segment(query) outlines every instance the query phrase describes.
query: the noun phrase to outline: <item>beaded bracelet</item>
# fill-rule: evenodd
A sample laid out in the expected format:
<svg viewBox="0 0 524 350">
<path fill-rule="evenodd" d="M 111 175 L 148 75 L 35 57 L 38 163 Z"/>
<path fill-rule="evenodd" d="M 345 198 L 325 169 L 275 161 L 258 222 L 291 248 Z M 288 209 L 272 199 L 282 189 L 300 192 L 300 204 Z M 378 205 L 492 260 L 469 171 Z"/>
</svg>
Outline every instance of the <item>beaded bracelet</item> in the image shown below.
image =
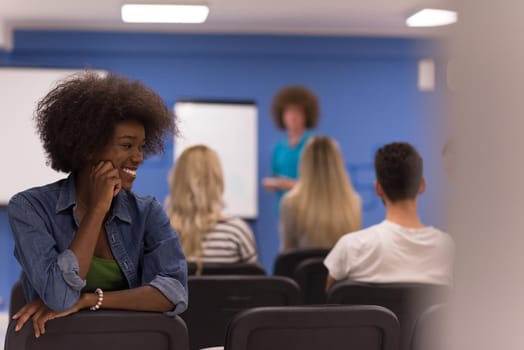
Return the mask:
<svg viewBox="0 0 524 350">
<path fill-rule="evenodd" d="M 94 311 L 98 310 L 101 306 L 103 302 L 103 293 L 102 289 L 98 288 L 95 291 L 95 292 L 98 296 L 98 298 L 97 303 L 93 306 L 90 307 L 90 310 Z"/>
</svg>

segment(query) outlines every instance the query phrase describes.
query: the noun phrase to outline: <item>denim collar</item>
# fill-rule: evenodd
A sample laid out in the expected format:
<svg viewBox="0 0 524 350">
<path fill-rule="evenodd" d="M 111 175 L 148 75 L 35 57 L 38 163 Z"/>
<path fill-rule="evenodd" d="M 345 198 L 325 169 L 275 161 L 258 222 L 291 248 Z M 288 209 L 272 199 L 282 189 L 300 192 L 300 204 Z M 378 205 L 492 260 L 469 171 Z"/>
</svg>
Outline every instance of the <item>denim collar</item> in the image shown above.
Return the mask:
<svg viewBox="0 0 524 350">
<path fill-rule="evenodd" d="M 70 208 L 76 204 L 75 177 L 72 173 L 65 179 L 64 179 L 60 187 L 58 200 L 55 209 L 57 214 Z M 123 188 L 113 200 L 110 211 L 109 219 L 116 217 L 120 220 L 131 224 L 132 220 L 129 211 L 129 202 L 127 192 Z"/>
</svg>

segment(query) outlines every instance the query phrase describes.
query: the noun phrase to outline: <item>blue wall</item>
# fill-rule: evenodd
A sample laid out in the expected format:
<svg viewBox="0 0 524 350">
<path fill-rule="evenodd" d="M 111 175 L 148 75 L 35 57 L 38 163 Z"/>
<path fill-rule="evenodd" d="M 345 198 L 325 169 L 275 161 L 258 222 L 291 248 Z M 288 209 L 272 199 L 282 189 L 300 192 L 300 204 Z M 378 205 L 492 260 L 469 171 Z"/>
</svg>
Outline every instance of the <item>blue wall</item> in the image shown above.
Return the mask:
<svg viewBox="0 0 524 350">
<path fill-rule="evenodd" d="M 426 224 L 443 225 L 441 184 L 443 176 L 439 156 L 442 143 L 441 131 L 443 127 L 441 102 L 445 95 L 440 58 L 433 42 L 415 39 L 230 35 L 184 35 L 124 33 L 16 31 L 13 52 L 0 52 L 0 66 L 22 66 L 107 69 L 143 81 L 157 91 L 171 107 L 178 98 L 240 99 L 255 100 L 259 108 L 259 178 L 270 175 L 270 158 L 272 146 L 285 135 L 275 128 L 269 116 L 272 96 L 284 84 L 304 84 L 315 90 L 321 100 L 322 118 L 317 133 L 330 135 L 339 141 L 356 187 L 365 200 L 364 224 L 369 225 L 382 219 L 384 211 L 380 202 L 372 192 L 373 181 L 372 156 L 377 147 L 389 141 L 404 140 L 415 144 L 425 159 L 428 193 L 421 199 L 421 215 Z M 259 217 L 253 223 L 262 262 L 269 271 L 278 250 L 278 236 L 275 197 L 259 188 Z M 172 152 L 168 144 L 169 153 L 145 162 L 135 186 L 136 192 L 152 194 L 162 201 L 167 193 L 166 175 L 171 166 Z M 6 272 L 4 266 L 12 267 L 12 243 L 4 207 L 0 210 L 0 296 L 6 297 L 8 288 L 19 273 L 14 267 Z M 435 92 L 421 92 L 417 90 L 417 60 L 426 57 L 437 58 L 437 88 Z"/>
</svg>

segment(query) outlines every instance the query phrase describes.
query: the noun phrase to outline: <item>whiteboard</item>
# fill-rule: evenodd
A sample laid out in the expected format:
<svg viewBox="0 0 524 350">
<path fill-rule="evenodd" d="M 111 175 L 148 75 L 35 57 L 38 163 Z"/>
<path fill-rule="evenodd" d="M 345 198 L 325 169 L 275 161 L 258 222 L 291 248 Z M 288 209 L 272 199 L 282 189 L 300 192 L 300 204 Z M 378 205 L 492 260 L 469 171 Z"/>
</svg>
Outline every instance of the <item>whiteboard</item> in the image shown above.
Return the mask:
<svg viewBox="0 0 524 350">
<path fill-rule="evenodd" d="M 66 176 L 62 173 L 58 173 L 47 166 L 43 148 L 36 130 L 33 118 L 37 103 L 48 92 L 55 86 L 56 82 L 82 70 L 49 69 L 31 68 L 0 68 L 0 154 L 3 161 L 2 174 L 0 180 L 0 205 L 6 205 L 11 197 L 16 193 L 35 186 L 39 186 L 53 182 Z"/>
<path fill-rule="evenodd" d="M 257 129 L 258 119 L 257 106 L 253 103 L 243 103 L 180 101 L 175 104 L 175 113 L 179 121 L 180 136 L 175 136 L 174 148 L 175 164 L 177 158 L 187 147 L 198 144 L 203 144 L 215 150 L 219 155 L 223 170 L 225 186 L 224 197 L 225 206 L 224 215 L 246 218 L 256 218 L 258 214 L 258 152 Z"/>
</svg>

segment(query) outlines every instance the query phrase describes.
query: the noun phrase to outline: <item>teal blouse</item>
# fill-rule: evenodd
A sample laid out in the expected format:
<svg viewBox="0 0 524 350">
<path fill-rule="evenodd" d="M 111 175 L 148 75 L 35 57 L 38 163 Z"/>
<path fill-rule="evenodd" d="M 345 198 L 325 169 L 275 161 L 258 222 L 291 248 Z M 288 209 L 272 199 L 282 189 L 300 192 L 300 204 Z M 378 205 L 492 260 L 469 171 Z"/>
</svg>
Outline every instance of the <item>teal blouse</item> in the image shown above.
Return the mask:
<svg viewBox="0 0 524 350">
<path fill-rule="evenodd" d="M 298 179 L 298 173 L 300 158 L 303 149 L 309 138 L 313 136 L 312 131 L 307 130 L 302 136 L 298 143 L 294 146 L 290 146 L 287 138 L 283 139 L 277 143 L 273 151 L 272 160 L 272 175 L 275 176 L 286 177 L 294 180 Z M 281 199 L 285 192 L 285 191 L 277 191 L 278 204 Z"/>
</svg>

